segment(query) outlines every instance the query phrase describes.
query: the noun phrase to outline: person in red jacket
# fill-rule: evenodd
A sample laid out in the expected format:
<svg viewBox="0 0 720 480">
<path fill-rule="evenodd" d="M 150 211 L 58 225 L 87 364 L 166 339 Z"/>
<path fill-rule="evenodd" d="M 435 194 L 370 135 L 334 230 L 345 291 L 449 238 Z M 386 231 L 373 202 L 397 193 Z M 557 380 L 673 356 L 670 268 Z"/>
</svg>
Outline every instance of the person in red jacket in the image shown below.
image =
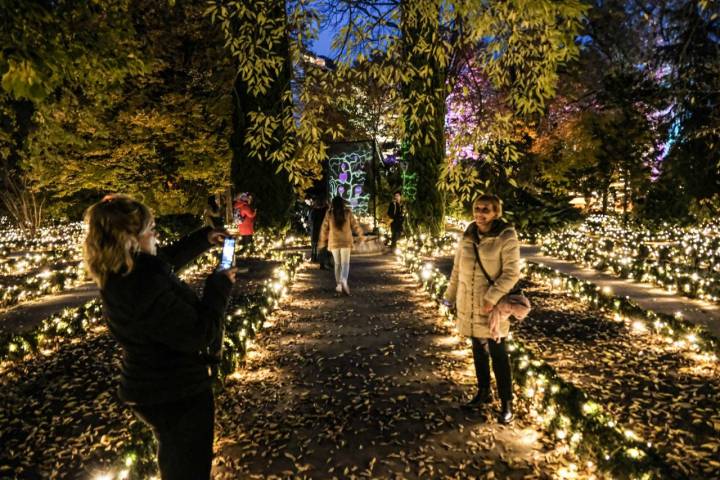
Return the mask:
<svg viewBox="0 0 720 480">
<path fill-rule="evenodd" d="M 239 236 L 241 237 L 240 245 L 248 246 L 252 244 L 254 231 L 254 223 L 256 215 L 256 210 L 251 206 L 254 199 L 253 195 L 249 193 L 243 193 L 237 196 L 234 205 L 234 214 Z"/>
</svg>

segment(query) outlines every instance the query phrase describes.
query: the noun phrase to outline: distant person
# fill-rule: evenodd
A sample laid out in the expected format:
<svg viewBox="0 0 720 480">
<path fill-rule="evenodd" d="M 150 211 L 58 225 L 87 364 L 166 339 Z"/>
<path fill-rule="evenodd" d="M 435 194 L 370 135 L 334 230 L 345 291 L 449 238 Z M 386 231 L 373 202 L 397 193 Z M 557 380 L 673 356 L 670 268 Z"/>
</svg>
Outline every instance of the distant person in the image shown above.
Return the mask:
<svg viewBox="0 0 720 480">
<path fill-rule="evenodd" d="M 109 195 L 89 208 L 84 215 L 88 230 L 84 243 L 84 260 L 89 274 L 100 288 L 104 312 L 110 330 L 122 348 L 119 395 L 145 423 L 151 427 L 158 442 L 158 460 L 162 480 L 210 479 L 214 431 L 214 399 L 212 390 L 209 359 L 218 352 L 209 351 L 210 345 L 220 345 L 222 324 L 235 275 L 233 268 L 208 275 L 201 298 L 174 273 L 211 247 L 222 242 L 227 232 L 207 227 L 192 233 L 167 247 L 157 248 L 154 217 L 147 206 L 125 195 Z"/>
<path fill-rule="evenodd" d="M 394 251 L 398 240 L 402 234 L 405 217 L 404 205 L 403 203 L 401 191 L 396 191 L 394 194 L 393 200 L 389 205 L 387 214 L 391 221 L 390 225 L 391 227 L 391 247 Z"/>
<path fill-rule="evenodd" d="M 221 205 L 219 204 L 215 195 L 210 195 L 207 199 L 207 203 L 203 215 L 203 222 L 204 226 L 208 226 L 219 229 L 224 227 L 224 223 Z"/>
<path fill-rule="evenodd" d="M 250 193 L 242 193 L 236 197 L 236 200 L 234 204 L 234 215 L 239 236 L 241 237 L 240 244 L 246 247 L 252 245 L 254 232 L 254 223 L 256 216 L 256 211 L 252 206 L 255 197 Z"/>
<path fill-rule="evenodd" d="M 350 208 L 346 207 L 344 200 L 339 195 L 332 199 L 331 209 L 325 215 L 321 229 L 319 244 L 319 248 L 327 247 L 333 256 L 336 285 L 336 292 L 350 294 L 348 283 L 350 256 L 353 240 L 353 230 L 358 236 L 360 241 L 364 241 L 364 234 L 359 224 L 355 218 Z"/>
<path fill-rule="evenodd" d="M 463 407 L 473 409 L 490 402 L 490 356 L 501 403 L 499 422 L 506 424 L 513 420 L 511 371 L 506 342 L 510 326 L 507 315 L 496 325 L 490 325 L 490 315 L 500 299 L 511 291 L 520 278 L 520 248 L 515 229 L 503 220 L 501 199 L 494 195 L 481 195 L 473 203 L 474 222 L 468 226 L 456 249 L 453 267 L 445 297 L 446 301 L 451 304 L 456 302 L 458 328 L 461 335 L 471 337 L 474 362 L 478 387 L 477 394 Z M 487 272 L 489 280 L 481 269 Z"/>
<path fill-rule="evenodd" d="M 320 262 L 318 246 L 322 224 L 328 209 L 328 201 L 324 198 L 315 198 L 313 202 L 310 214 L 311 238 L 311 262 Z"/>
</svg>

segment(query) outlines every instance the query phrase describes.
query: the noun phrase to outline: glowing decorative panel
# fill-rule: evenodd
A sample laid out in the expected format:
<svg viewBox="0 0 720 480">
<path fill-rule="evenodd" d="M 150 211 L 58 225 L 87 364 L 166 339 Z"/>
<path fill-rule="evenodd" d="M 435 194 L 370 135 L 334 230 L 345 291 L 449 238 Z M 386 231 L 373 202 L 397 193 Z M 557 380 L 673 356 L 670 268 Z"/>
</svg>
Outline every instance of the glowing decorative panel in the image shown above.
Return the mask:
<svg viewBox="0 0 720 480">
<path fill-rule="evenodd" d="M 370 143 L 358 142 L 358 143 L 339 145 L 332 149 L 328 162 L 329 170 L 329 190 L 331 198 L 338 195 L 344 198 L 354 213 L 367 214 L 370 194 L 366 189 L 367 172 L 371 164 L 373 151 Z"/>
<path fill-rule="evenodd" d="M 410 173 L 405 165 L 402 172 L 403 197 L 409 202 L 413 202 L 415 200 L 417 192 L 417 173 Z"/>
</svg>

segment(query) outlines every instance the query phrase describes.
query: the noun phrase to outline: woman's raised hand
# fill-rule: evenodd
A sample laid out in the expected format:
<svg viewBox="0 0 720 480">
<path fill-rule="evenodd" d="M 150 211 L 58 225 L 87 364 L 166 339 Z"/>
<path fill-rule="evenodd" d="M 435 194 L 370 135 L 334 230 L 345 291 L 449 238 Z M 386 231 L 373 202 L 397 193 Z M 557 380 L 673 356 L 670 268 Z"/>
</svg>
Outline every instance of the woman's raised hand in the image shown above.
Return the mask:
<svg viewBox="0 0 720 480">
<path fill-rule="evenodd" d="M 223 270 L 221 270 L 218 272 L 224 275 L 233 283 L 235 283 L 236 277 L 237 272 L 238 274 L 238 268 L 236 267 L 231 267 L 231 268 Z"/>
</svg>

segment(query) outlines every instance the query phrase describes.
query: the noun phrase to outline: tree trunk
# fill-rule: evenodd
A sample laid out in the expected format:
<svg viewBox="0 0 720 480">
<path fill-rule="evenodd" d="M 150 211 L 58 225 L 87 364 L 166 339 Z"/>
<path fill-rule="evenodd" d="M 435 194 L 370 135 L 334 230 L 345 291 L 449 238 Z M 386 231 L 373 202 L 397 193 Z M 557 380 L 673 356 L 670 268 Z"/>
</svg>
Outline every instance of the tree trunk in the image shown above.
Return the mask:
<svg viewBox="0 0 720 480">
<path fill-rule="evenodd" d="M 444 232 L 444 194 L 437 188 L 445 150 L 444 127 L 446 91 L 446 68 L 430 51 L 419 51 L 418 45 L 437 45 L 441 38 L 439 22 L 440 12 L 440 5 L 438 1 L 403 0 L 401 24 L 404 60 L 409 66 L 408 71 L 412 72 L 402 86 L 405 128 L 405 137 L 404 142 L 412 152 L 405 160 L 410 174 L 414 175 L 415 187 L 415 198 L 407 198 L 411 222 L 420 230 L 435 235 Z M 418 76 L 418 69 L 430 67 L 430 75 L 425 77 Z"/>
<path fill-rule="evenodd" d="M 235 106 L 233 118 L 234 133 L 231 142 L 233 155 L 231 176 L 236 193 L 245 191 L 253 193 L 255 197 L 255 206 L 258 212 L 256 225 L 271 228 L 286 228 L 290 222 L 290 212 L 295 200 L 292 184 L 284 170 L 277 172 L 277 165 L 265 157 L 268 153 L 280 148 L 284 143 L 294 141 L 280 125 L 273 134 L 274 142 L 265 149 L 266 155 L 255 156 L 245 142 L 250 124 L 250 113 L 258 111 L 281 116 L 284 109 L 292 107 L 281 97 L 291 89 L 292 67 L 289 50 L 289 40 L 286 34 L 283 42 L 275 47 L 272 53 L 283 56 L 286 60 L 282 68 L 265 95 L 254 96 L 239 76 L 235 84 Z M 264 13 L 267 18 L 282 19 L 282 23 L 287 23 L 284 2 L 274 2 Z"/>
</svg>

